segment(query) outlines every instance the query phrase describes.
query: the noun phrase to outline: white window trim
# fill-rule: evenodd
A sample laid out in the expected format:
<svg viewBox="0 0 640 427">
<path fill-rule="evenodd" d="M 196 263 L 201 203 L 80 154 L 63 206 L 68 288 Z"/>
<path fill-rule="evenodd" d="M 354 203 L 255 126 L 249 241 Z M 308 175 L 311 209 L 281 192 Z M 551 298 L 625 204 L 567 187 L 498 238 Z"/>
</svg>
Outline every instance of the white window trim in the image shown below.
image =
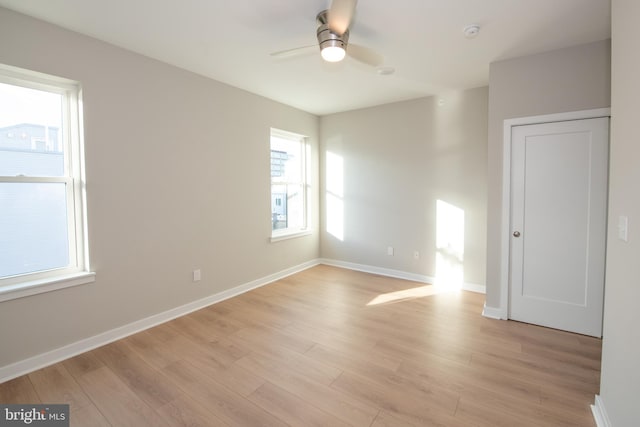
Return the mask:
<svg viewBox="0 0 640 427">
<path fill-rule="evenodd" d="M 304 208 L 304 225 L 300 228 L 292 228 L 272 230 L 270 240 L 271 243 L 311 235 L 313 232 L 309 227 L 310 208 L 309 203 L 310 177 L 309 164 L 310 148 L 307 142 L 307 136 L 274 128 L 270 128 L 270 138 L 274 136 L 286 139 L 299 140 L 303 146 L 301 151 L 303 158 L 305 175 L 303 200 Z"/>
<path fill-rule="evenodd" d="M 295 230 L 278 233 L 274 232 L 271 237 L 270 240 L 272 243 L 280 241 L 285 240 L 301 237 L 313 234 L 312 230 L 308 228 L 304 228 L 306 229 Z"/>
<path fill-rule="evenodd" d="M 91 283 L 95 281 L 95 272 L 81 272 L 73 274 L 63 275 L 50 278 L 20 282 L 12 285 L 8 285 L 0 287 L 0 302 L 11 300 L 66 288 Z"/>
<path fill-rule="evenodd" d="M 0 302 L 93 282 L 95 281 L 95 274 L 89 270 L 88 233 L 87 220 L 83 130 L 82 103 L 82 92 L 79 82 L 0 64 L 0 82 L 35 89 L 58 93 L 64 95 L 63 116 L 63 128 L 68 131 L 62 135 L 65 148 L 65 177 L 1 177 L 0 182 L 63 182 L 67 184 L 67 204 L 70 256 L 70 267 L 13 276 L 0 279 Z"/>
</svg>

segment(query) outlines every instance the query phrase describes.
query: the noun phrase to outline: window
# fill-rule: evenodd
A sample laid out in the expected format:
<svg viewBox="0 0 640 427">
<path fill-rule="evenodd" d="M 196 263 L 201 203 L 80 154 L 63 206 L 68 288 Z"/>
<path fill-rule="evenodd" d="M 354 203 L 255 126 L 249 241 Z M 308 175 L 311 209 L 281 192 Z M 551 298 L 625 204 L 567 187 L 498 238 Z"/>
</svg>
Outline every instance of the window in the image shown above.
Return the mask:
<svg viewBox="0 0 640 427">
<path fill-rule="evenodd" d="M 93 281 L 93 274 L 88 273 L 81 132 L 80 90 L 76 82 L 0 65 L 0 207 L 0 301 Z"/>
<path fill-rule="evenodd" d="M 272 240 L 299 235 L 307 232 L 307 193 L 308 189 L 307 178 L 307 145 L 303 136 L 283 131 L 272 129 L 270 142 L 271 152 L 271 206 Z"/>
</svg>

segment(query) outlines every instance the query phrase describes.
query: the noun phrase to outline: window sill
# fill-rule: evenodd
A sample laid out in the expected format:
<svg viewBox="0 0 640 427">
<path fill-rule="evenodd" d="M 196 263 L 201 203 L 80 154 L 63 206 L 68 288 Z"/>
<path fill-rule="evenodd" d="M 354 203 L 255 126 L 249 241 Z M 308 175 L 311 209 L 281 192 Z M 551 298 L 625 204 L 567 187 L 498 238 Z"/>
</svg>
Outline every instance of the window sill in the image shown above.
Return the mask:
<svg viewBox="0 0 640 427">
<path fill-rule="evenodd" d="M 270 240 L 271 242 L 272 243 L 284 240 L 286 240 L 300 237 L 310 235 L 313 233 L 310 229 L 304 229 L 306 230 L 301 230 L 290 232 L 280 234 L 276 234 L 272 235 Z"/>
<path fill-rule="evenodd" d="M 0 287 L 0 302 L 11 300 L 61 289 L 80 285 L 90 283 L 95 281 L 95 272 L 81 272 L 43 279 L 22 282 Z"/>
</svg>

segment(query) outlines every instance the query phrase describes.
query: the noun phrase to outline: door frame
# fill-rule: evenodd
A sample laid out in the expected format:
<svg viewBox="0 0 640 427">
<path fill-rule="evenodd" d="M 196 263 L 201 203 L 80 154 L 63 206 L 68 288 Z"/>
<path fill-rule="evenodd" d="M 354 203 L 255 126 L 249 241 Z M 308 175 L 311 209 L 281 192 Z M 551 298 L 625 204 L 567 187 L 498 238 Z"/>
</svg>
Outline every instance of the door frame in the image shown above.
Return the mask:
<svg viewBox="0 0 640 427">
<path fill-rule="evenodd" d="M 500 241 L 501 245 L 500 264 L 500 305 L 499 312 L 485 313 L 490 317 L 498 317 L 505 320 L 509 319 L 510 312 L 509 297 L 510 250 L 511 222 L 511 158 L 512 136 L 512 127 L 516 126 L 537 124 L 606 117 L 612 116 L 610 108 L 595 109 L 560 113 L 509 119 L 504 120 L 503 129 L 502 190 L 502 204 L 500 224 Z"/>
</svg>

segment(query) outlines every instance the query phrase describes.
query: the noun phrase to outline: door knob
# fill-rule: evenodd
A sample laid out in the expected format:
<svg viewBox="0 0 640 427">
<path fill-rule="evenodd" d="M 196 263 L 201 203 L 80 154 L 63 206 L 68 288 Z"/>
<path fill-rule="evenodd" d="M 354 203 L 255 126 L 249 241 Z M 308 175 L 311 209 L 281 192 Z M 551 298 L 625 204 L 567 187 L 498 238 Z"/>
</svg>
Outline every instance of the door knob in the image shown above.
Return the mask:
<svg viewBox="0 0 640 427">
<path fill-rule="evenodd" d="M 513 234 L 514 237 L 520 237 L 520 235 L 521 235 L 519 231 L 515 231 Z"/>
</svg>

